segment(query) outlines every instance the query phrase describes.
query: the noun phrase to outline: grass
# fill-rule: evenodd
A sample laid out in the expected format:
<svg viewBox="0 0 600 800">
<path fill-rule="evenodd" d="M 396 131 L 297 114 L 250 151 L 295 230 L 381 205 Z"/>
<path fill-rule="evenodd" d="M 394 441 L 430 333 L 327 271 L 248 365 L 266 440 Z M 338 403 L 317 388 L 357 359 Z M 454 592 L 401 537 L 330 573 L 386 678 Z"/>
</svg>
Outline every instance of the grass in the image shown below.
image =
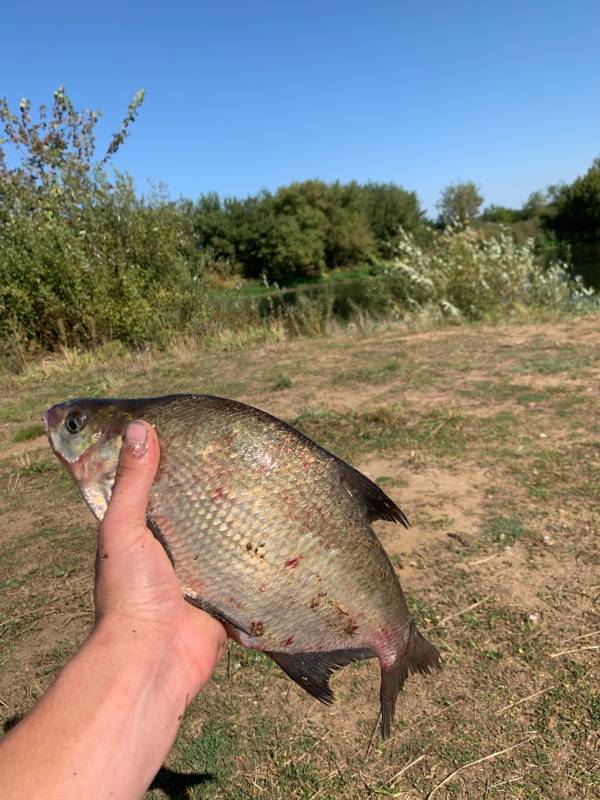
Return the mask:
<svg viewBox="0 0 600 800">
<path fill-rule="evenodd" d="M 291 388 L 293 384 L 293 381 L 291 377 L 285 373 L 280 373 L 275 379 L 271 387 L 272 391 L 280 391 L 286 389 Z"/>
<path fill-rule="evenodd" d="M 328 272 L 323 275 L 291 282 L 285 287 L 280 288 L 286 290 L 300 290 L 313 287 L 333 285 L 339 283 L 360 280 L 372 276 L 382 269 L 367 264 L 356 267 L 340 268 Z M 258 280 L 244 279 L 236 289 L 228 290 L 231 294 L 236 293 L 243 297 L 255 298 L 272 294 L 278 291 L 277 287 Z"/>
<path fill-rule="evenodd" d="M 332 379 L 332 385 L 352 383 L 381 384 L 388 383 L 395 375 L 401 372 L 401 366 L 397 360 L 390 361 L 373 367 L 359 367 L 354 370 L 342 371 L 336 374 Z"/>
<path fill-rule="evenodd" d="M 14 433 L 12 437 L 13 442 L 17 443 L 24 442 L 43 435 L 43 430 L 41 425 L 38 423 L 19 428 Z"/>
<path fill-rule="evenodd" d="M 487 521 L 484 527 L 483 533 L 497 543 L 504 545 L 512 545 L 527 532 L 521 520 L 516 517 L 493 517 Z"/>
<path fill-rule="evenodd" d="M 293 425 L 329 449 L 333 450 L 345 459 L 353 459 L 369 452 L 383 452 L 398 447 L 401 442 L 407 447 L 416 447 L 435 450 L 441 455 L 453 457 L 459 456 L 465 449 L 465 437 L 462 417 L 450 410 L 420 413 L 416 410 L 409 412 L 385 405 L 366 411 L 340 413 L 331 409 L 308 409 L 291 421 Z"/>
<path fill-rule="evenodd" d="M 372 332 L 256 345 L 223 353 L 188 344 L 164 354 L 100 351 L 95 358 L 69 353 L 0 380 L 0 574 L 0 714 L 6 726 L 26 711 L 84 639 L 93 618 L 92 587 L 96 527 L 76 488 L 46 448 L 36 449 L 40 415 L 46 407 L 69 396 L 96 394 L 144 395 L 188 390 L 233 395 L 294 422 L 313 438 L 365 470 L 402 506 L 415 526 L 408 531 L 386 522 L 375 527 L 396 568 L 416 621 L 442 651 L 446 668 L 437 676 L 409 679 L 400 699 L 392 737 L 386 744 L 370 736 L 377 718 L 379 669 L 372 661 L 345 668 L 332 680 L 338 703 L 327 709 L 303 693 L 265 655 L 233 645 L 205 691 L 190 705 L 171 753 L 147 794 L 147 799 L 236 800 L 343 800 L 393 797 L 422 800 L 455 770 L 459 771 L 434 794 L 434 800 L 485 798 L 492 800 L 592 800 L 600 795 L 600 668 L 597 651 L 599 631 L 600 499 L 600 401 L 595 390 L 600 351 L 597 318 L 496 326 L 471 326 L 415 332 L 391 326 Z"/>
</svg>

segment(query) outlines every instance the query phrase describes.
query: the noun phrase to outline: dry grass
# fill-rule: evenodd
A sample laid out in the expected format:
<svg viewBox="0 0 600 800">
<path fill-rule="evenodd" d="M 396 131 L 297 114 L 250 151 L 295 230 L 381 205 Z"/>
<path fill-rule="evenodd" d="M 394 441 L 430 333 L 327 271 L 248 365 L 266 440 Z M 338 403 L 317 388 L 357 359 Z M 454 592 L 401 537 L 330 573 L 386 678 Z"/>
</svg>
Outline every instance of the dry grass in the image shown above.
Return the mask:
<svg viewBox="0 0 600 800">
<path fill-rule="evenodd" d="M 393 735 L 385 745 L 371 735 L 377 716 L 378 669 L 370 663 L 345 668 L 334 681 L 338 703 L 326 709 L 304 694 L 262 655 L 233 646 L 208 689 L 189 709 L 176 744 L 147 797 L 229 799 L 431 798 L 553 800 L 600 797 L 600 503 L 600 319 L 590 315 L 587 319 L 411 332 L 398 328 L 320 339 L 287 341 L 227 353 L 184 348 L 175 356 L 108 354 L 98 362 L 71 354 L 0 382 L 0 498 L 0 715 L 8 725 L 26 711 L 87 633 L 92 616 L 91 580 L 94 552 L 94 523 L 68 480 L 35 433 L 34 423 L 45 406 L 69 396 L 88 394 L 158 394 L 168 391 L 203 391 L 237 396 L 286 418 L 357 464 L 399 501 L 415 525 L 409 532 L 384 523 L 377 530 L 392 558 L 420 624 L 443 651 L 446 669 L 430 679 L 412 678 L 400 701 Z"/>
</svg>

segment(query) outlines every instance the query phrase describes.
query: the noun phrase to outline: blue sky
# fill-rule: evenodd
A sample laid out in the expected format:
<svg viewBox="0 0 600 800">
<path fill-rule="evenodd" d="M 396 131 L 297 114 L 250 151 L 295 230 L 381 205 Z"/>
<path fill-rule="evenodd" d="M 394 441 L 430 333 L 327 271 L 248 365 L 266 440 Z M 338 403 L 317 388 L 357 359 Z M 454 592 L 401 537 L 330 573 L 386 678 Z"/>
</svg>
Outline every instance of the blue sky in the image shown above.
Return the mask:
<svg viewBox="0 0 600 800">
<path fill-rule="evenodd" d="M 600 4 L 599 0 L 472 2 L 376 2 L 312 2 L 232 2 L 162 2 L 46 3 L 3 3 L 0 91 L 15 106 L 23 95 L 36 104 L 50 101 L 53 90 L 63 83 L 77 106 L 103 110 L 100 140 L 106 141 L 138 88 L 146 89 L 145 105 L 116 164 L 132 174 L 140 191 L 147 191 L 149 181 L 166 183 L 172 196 L 196 197 L 206 191 L 241 196 L 306 178 L 393 181 L 415 191 L 431 212 L 442 188 L 455 180 L 475 179 L 489 203 L 519 206 L 532 190 L 580 175 L 600 153 Z"/>
</svg>

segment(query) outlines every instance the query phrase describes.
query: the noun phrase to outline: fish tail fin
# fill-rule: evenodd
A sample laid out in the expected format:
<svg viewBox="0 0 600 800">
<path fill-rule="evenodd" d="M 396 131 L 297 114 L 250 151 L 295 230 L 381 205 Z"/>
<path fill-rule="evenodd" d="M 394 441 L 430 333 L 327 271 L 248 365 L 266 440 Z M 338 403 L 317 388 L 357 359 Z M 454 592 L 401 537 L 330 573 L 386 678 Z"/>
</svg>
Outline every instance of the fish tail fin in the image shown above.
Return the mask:
<svg viewBox="0 0 600 800">
<path fill-rule="evenodd" d="M 419 632 L 412 622 L 408 647 L 399 659 L 389 668 L 382 667 L 381 674 L 380 700 L 381 706 L 381 735 L 384 740 L 388 738 L 390 734 L 398 694 L 409 674 L 420 672 L 426 674 L 442 667 L 442 660 L 439 652 L 436 647 Z"/>
</svg>

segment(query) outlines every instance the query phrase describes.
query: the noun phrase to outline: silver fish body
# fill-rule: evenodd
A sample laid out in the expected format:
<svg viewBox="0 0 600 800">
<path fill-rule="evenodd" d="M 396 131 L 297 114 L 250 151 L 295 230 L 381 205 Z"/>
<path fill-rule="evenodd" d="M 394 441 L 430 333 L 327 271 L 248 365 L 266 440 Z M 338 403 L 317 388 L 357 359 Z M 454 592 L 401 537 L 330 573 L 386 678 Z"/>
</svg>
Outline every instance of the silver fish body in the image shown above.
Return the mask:
<svg viewBox="0 0 600 800">
<path fill-rule="evenodd" d="M 71 472 L 93 513 L 101 520 L 110 497 L 124 429 L 131 419 L 144 418 L 156 427 L 161 447 L 161 461 L 148 506 L 148 525 L 167 550 L 186 598 L 221 619 L 240 644 L 266 652 L 302 687 L 326 703 L 334 699 L 328 682 L 332 670 L 358 659 L 378 657 L 381 668 L 382 736 L 389 735 L 396 697 L 409 672 L 426 672 L 440 666 L 439 652 L 418 631 L 411 618 L 396 574 L 370 523 L 379 518 L 408 524 L 404 514 L 386 494 L 365 476 L 288 425 L 266 413 L 236 401 L 204 395 L 177 395 L 137 400 L 85 399 L 59 404 L 46 412 L 45 422 L 52 447 Z"/>
</svg>

